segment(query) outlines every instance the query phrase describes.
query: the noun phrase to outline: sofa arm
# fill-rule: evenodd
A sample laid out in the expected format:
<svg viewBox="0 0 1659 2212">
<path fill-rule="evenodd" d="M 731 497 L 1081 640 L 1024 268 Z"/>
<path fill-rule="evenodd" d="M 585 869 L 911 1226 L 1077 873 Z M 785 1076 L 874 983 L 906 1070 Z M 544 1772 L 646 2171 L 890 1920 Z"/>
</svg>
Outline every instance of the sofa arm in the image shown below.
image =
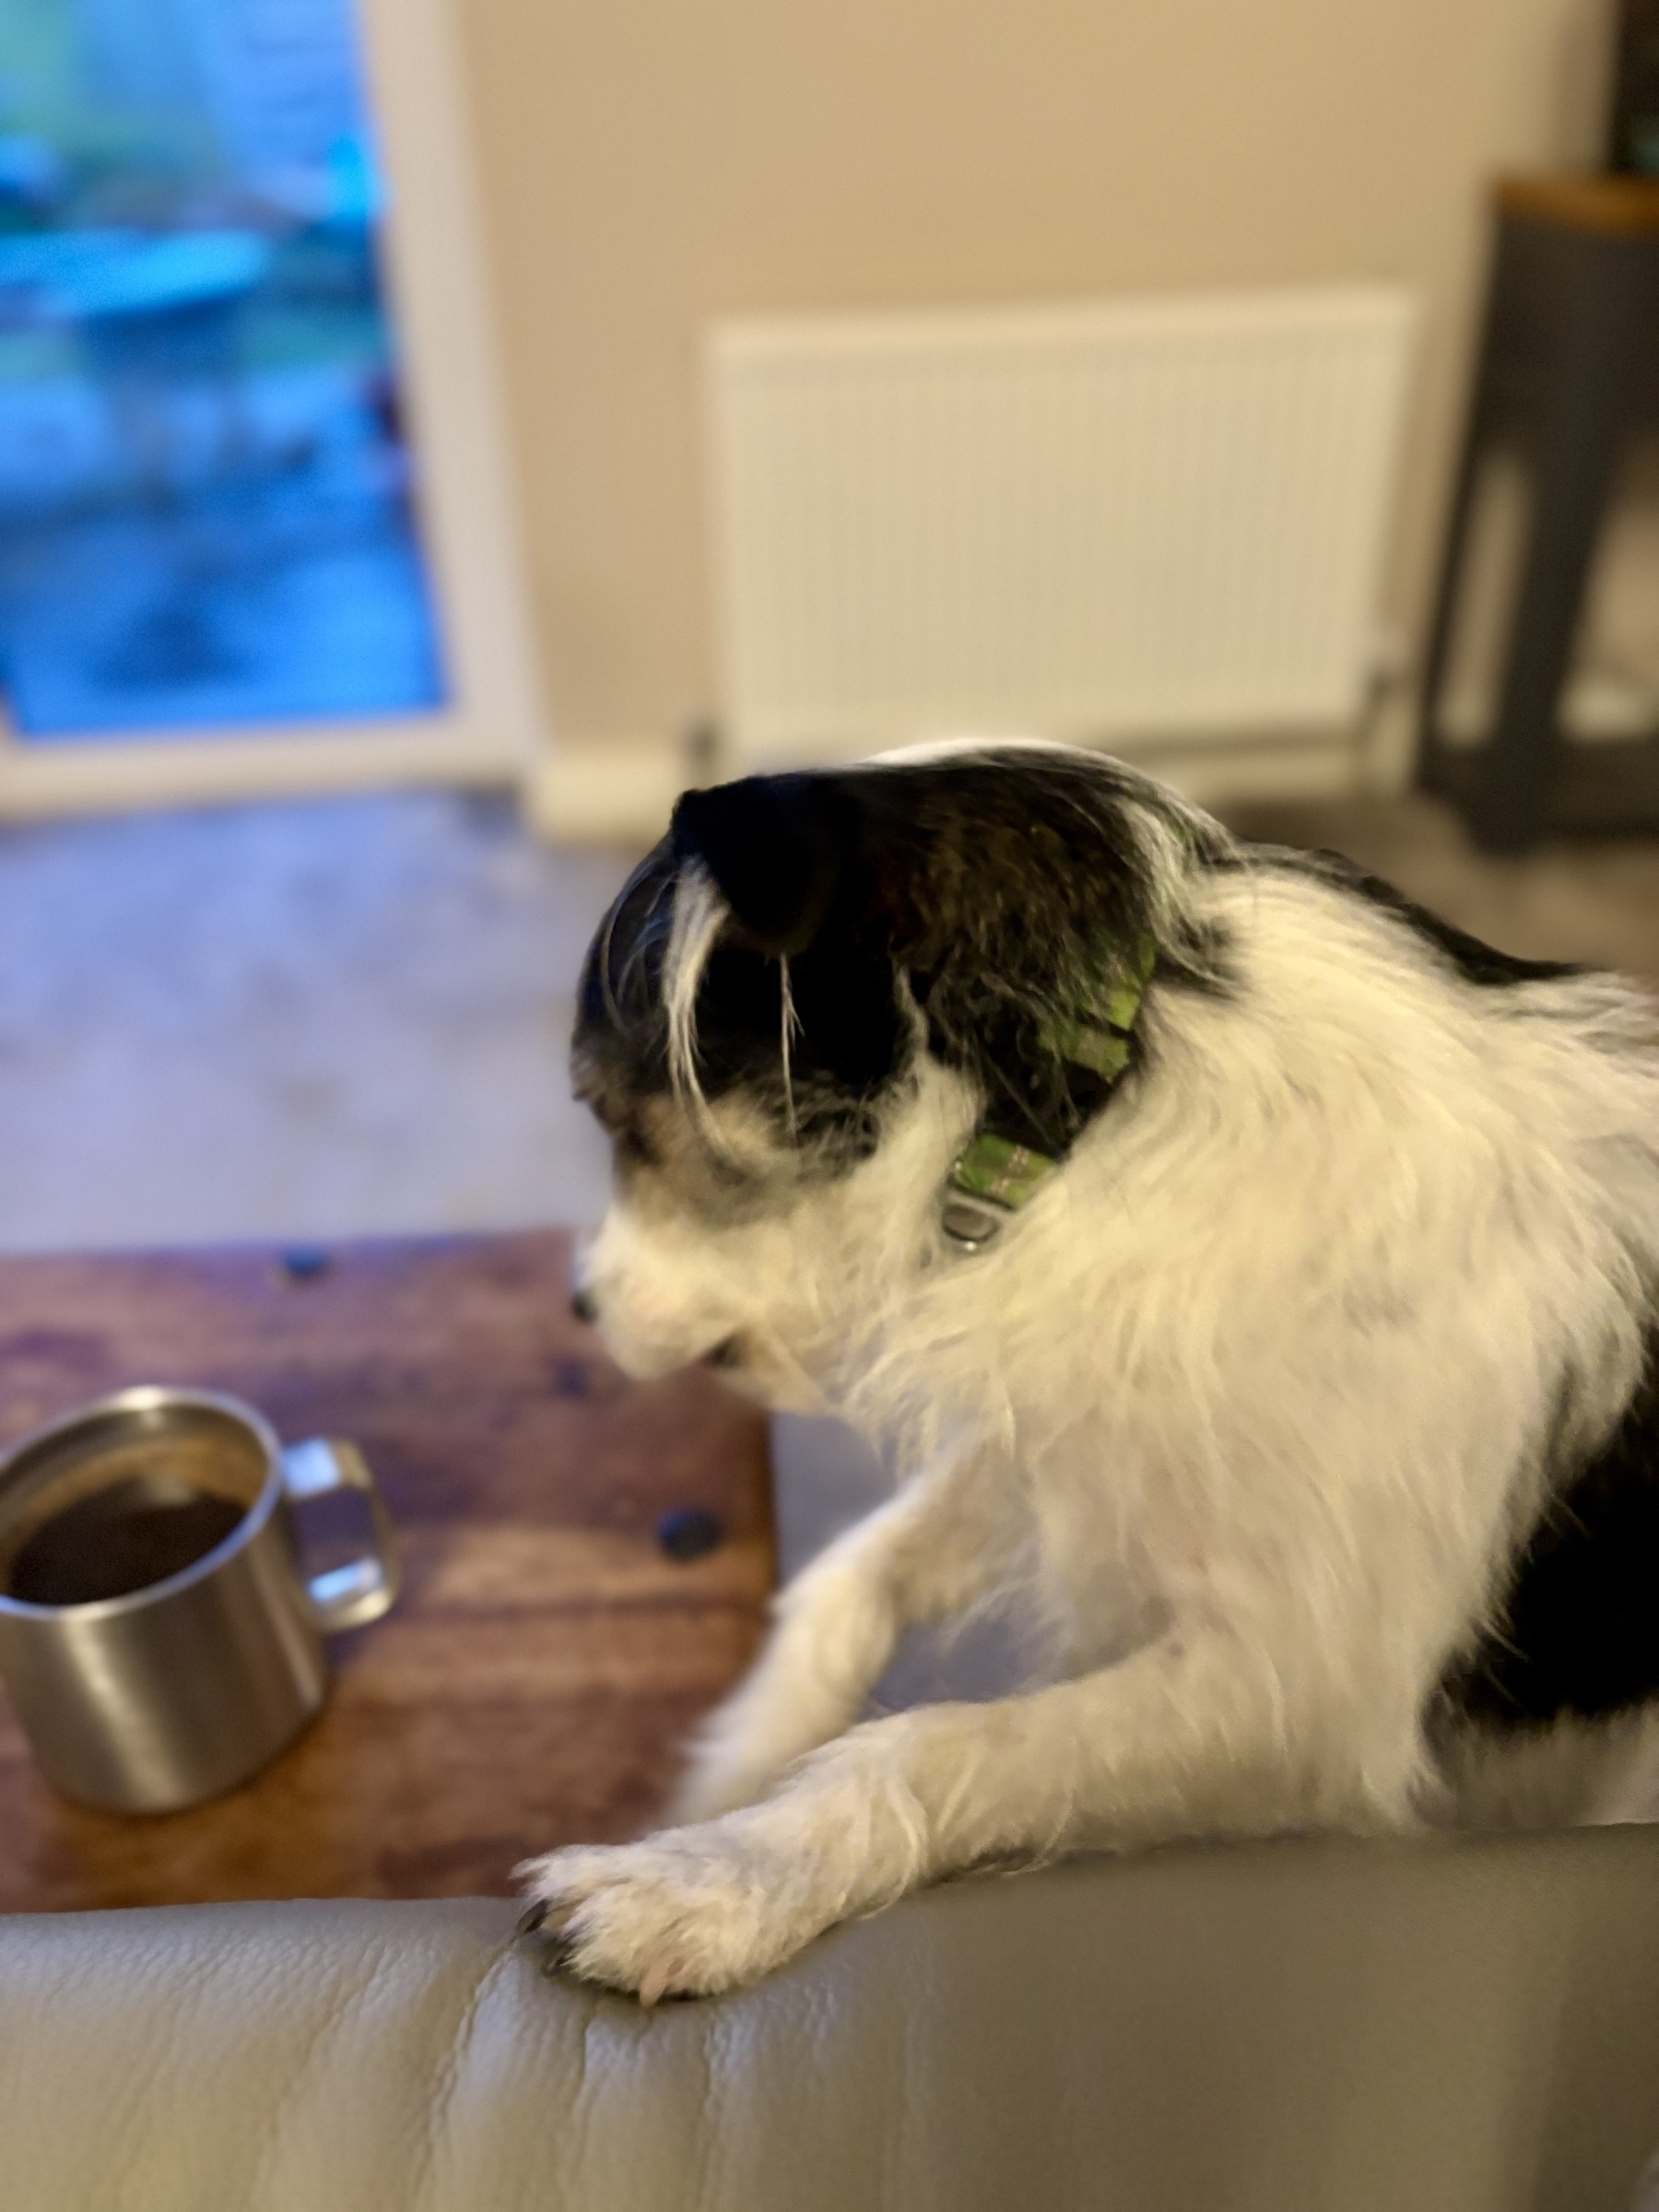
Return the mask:
<svg viewBox="0 0 1659 2212">
<path fill-rule="evenodd" d="M 1180 1851 L 950 1885 L 826 1938 L 769 1983 L 725 2000 L 641 2010 L 633 2002 L 547 1981 L 511 1938 L 515 1909 L 500 1902 L 298 1902 L 13 1918 L 0 1923 L 0 2198 L 21 2212 L 1629 2212 L 1639 2170 L 1659 2139 L 1659 1830 L 1624 1830 L 1534 1841 L 1290 1841 Z"/>
</svg>

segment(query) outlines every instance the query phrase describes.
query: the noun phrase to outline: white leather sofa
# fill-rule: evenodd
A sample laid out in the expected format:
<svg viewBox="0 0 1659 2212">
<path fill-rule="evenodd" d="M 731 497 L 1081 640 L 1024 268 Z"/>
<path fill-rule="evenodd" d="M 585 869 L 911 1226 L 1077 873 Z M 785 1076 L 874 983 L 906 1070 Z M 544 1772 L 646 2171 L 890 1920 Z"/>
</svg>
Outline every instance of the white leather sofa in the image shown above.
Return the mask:
<svg viewBox="0 0 1659 2212">
<path fill-rule="evenodd" d="M 1632 2212 L 1642 2168 L 1659 2143 L 1659 1830 L 1629 1829 L 1538 1840 L 1283 1843 L 1187 1850 L 948 1886 L 826 1938 L 767 1984 L 722 2001 L 656 2008 L 548 1981 L 512 1938 L 509 1903 L 298 1902 L 0 1920 L 0 2206 L 14 2212 Z"/>
</svg>

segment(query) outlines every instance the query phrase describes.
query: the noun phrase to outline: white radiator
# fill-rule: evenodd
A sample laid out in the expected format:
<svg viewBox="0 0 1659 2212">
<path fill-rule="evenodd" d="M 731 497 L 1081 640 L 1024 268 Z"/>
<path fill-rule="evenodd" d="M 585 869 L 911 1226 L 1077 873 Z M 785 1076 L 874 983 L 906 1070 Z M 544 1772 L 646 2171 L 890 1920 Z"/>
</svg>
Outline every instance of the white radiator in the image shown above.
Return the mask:
<svg viewBox="0 0 1659 2212">
<path fill-rule="evenodd" d="M 1377 589 L 1416 314 L 1413 295 L 1393 286 L 1353 287 L 982 312 L 725 322 L 710 334 L 707 371 L 722 720 L 735 765 L 781 764 L 850 756 L 932 735 L 1026 733 L 1110 743 L 1336 729 L 1357 718 L 1377 653 Z"/>
</svg>

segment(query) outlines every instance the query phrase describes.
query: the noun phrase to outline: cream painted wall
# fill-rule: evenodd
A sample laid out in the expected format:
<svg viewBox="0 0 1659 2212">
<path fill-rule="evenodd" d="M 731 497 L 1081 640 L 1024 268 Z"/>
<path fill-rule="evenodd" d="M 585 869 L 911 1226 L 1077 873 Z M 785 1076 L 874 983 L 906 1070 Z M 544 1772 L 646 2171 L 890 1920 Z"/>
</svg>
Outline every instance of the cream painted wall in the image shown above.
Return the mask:
<svg viewBox="0 0 1659 2212">
<path fill-rule="evenodd" d="M 1581 161 L 1595 152 L 1606 40 L 1604 0 L 458 0 L 484 185 L 541 645 L 558 727 L 582 738 L 675 730 L 711 703 L 695 372 L 699 333 L 724 312 L 973 302 L 1168 288 L 1401 276 L 1423 288 L 1430 312 L 1389 584 L 1392 610 L 1415 629 L 1427 587 L 1484 264 L 1483 184 L 1496 168 Z"/>
</svg>

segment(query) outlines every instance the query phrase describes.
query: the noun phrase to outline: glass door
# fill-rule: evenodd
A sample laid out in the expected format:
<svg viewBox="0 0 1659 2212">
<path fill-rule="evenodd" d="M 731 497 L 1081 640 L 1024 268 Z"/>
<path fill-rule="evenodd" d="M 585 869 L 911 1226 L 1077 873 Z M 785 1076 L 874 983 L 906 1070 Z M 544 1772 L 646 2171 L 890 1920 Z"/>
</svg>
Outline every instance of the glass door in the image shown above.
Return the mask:
<svg viewBox="0 0 1659 2212">
<path fill-rule="evenodd" d="M 171 789 L 189 791 L 181 747 L 221 755 L 197 786 L 351 780 L 400 759 L 464 772 L 523 744 L 533 717 L 523 641 L 458 636 L 468 621 L 442 578 L 465 567 L 482 532 L 496 570 L 512 565 L 504 512 L 444 512 L 445 409 L 468 418 L 447 442 L 477 445 L 490 371 L 479 354 L 445 397 L 441 364 L 429 364 L 418 433 L 411 431 L 411 383 L 418 382 L 390 250 L 386 161 L 353 0 L 0 0 L 0 702 L 7 724 L 0 803 L 32 768 L 41 792 L 70 787 L 46 758 L 115 794 L 146 780 L 137 754 L 159 747 Z M 431 6 L 407 8 L 384 29 L 418 105 L 409 48 L 428 37 L 428 99 L 419 120 L 430 148 Z M 418 290 L 424 264 L 418 237 L 398 237 L 407 288 Z M 480 657 L 505 649 L 520 694 Z M 469 242 L 456 236 L 453 206 L 441 218 L 451 259 Z M 425 266 L 428 282 L 453 296 L 457 271 Z M 318 746 L 334 747 L 347 777 L 330 772 Z M 414 210 L 396 210 L 399 230 L 415 229 Z"/>
</svg>

